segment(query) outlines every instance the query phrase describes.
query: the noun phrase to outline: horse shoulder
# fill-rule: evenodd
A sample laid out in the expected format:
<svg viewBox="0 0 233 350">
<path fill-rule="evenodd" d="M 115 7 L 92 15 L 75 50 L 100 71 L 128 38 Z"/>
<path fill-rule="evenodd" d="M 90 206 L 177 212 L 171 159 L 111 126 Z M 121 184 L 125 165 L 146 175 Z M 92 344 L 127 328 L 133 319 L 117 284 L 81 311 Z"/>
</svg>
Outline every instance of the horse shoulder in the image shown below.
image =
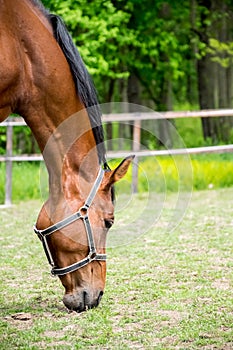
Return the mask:
<svg viewBox="0 0 233 350">
<path fill-rule="evenodd" d="M 14 109 L 16 101 L 17 90 L 20 82 L 20 57 L 19 52 L 17 46 L 15 42 L 15 38 L 4 30 L 4 28 L 0 28 L 0 97 L 1 95 L 0 104 L 0 121 L 4 120 Z"/>
</svg>

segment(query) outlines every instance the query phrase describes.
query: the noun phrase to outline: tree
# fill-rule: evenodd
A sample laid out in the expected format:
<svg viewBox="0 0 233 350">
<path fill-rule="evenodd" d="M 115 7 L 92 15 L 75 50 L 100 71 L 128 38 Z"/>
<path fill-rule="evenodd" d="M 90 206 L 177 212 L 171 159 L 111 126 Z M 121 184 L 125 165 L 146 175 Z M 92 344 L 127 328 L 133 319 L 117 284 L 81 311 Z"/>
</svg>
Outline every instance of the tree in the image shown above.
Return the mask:
<svg viewBox="0 0 233 350">
<path fill-rule="evenodd" d="M 135 31 L 136 35 L 135 41 L 131 45 L 127 64 L 131 76 L 136 76 L 141 85 L 141 97 L 140 101 L 144 101 L 147 106 L 150 106 L 158 111 L 172 110 L 175 88 L 176 85 L 178 100 L 185 90 L 177 88 L 185 75 L 184 68 L 185 66 L 183 57 L 187 55 L 189 47 L 187 37 L 184 36 L 184 31 L 189 25 L 187 18 L 187 2 L 180 3 L 172 1 L 155 1 L 150 0 L 140 1 L 135 0 L 131 2 L 131 18 L 129 24 L 130 28 Z M 158 129 L 159 139 L 165 141 L 168 146 L 172 146 L 172 137 L 168 123 L 161 121 L 157 121 Z"/>
<path fill-rule="evenodd" d="M 196 22 L 196 27 L 192 29 L 198 34 L 198 47 L 199 47 L 197 68 L 200 109 L 223 108 L 228 108 L 232 107 L 232 85 L 233 83 L 232 70 L 229 65 L 230 59 L 230 50 L 223 50 L 223 48 L 228 48 L 232 46 L 226 43 L 233 38 L 227 33 L 232 33 L 233 28 L 232 23 L 232 5 L 226 3 L 219 0 L 197 0 L 198 8 Z M 233 125 L 233 118 L 203 118 L 202 121 L 204 138 L 209 138 L 215 143 L 223 141 L 227 142 L 230 138 L 231 129 Z"/>
<path fill-rule="evenodd" d="M 133 34 L 129 31 L 127 26 L 129 19 L 129 13 L 116 9 L 112 1 L 89 0 L 77 1 L 68 0 L 58 1 L 48 1 L 44 0 L 44 5 L 49 4 L 51 10 L 62 17 L 71 33 L 73 38 L 90 73 L 98 86 L 98 90 L 101 102 L 111 101 L 114 93 L 114 84 L 118 79 L 127 78 L 128 74 L 127 67 L 125 63 L 127 52 L 124 51 L 133 40 Z"/>
<path fill-rule="evenodd" d="M 49 6 L 51 10 L 62 16 L 67 25 L 96 84 L 100 97 L 100 102 L 123 101 L 144 104 L 159 111 L 169 110 L 173 109 L 175 103 L 188 101 L 195 106 L 198 101 L 201 109 L 231 107 L 233 99 L 233 74 L 230 65 L 232 54 L 232 18 L 233 6 L 230 0 L 225 1 L 215 0 L 188 0 L 180 1 L 169 0 L 165 1 L 139 0 L 80 0 L 76 1 L 68 0 L 43 0 L 44 4 Z M 204 138 L 217 142 L 229 140 L 232 123 L 230 119 L 204 118 L 202 122 Z M 171 135 L 166 126 L 160 123 L 159 128 L 162 139 L 171 140 Z M 108 132 L 111 139 L 111 125 Z"/>
</svg>

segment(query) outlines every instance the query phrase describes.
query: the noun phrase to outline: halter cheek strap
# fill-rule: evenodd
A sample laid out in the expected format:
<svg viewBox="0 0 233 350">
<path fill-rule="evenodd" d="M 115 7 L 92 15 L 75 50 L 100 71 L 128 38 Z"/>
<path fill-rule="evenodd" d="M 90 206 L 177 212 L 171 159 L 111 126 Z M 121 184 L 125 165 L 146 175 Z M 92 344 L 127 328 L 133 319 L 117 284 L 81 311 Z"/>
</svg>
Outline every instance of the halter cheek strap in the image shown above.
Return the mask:
<svg viewBox="0 0 233 350">
<path fill-rule="evenodd" d="M 41 241 L 47 258 L 49 263 L 52 267 L 51 271 L 52 275 L 64 275 L 72 272 L 88 264 L 93 261 L 99 260 L 102 261 L 106 261 L 106 254 L 97 254 L 92 230 L 88 215 L 88 211 L 95 197 L 98 190 L 103 179 L 104 174 L 104 170 L 100 167 L 97 177 L 93 186 L 84 205 L 76 212 L 70 216 L 47 228 L 43 230 L 38 229 L 34 225 L 34 231 L 37 235 Z M 87 257 L 77 262 L 66 267 L 59 268 L 55 266 L 50 249 L 47 242 L 47 237 L 53 233 L 80 219 L 83 221 L 85 229 L 87 234 L 89 249 L 89 253 Z"/>
</svg>

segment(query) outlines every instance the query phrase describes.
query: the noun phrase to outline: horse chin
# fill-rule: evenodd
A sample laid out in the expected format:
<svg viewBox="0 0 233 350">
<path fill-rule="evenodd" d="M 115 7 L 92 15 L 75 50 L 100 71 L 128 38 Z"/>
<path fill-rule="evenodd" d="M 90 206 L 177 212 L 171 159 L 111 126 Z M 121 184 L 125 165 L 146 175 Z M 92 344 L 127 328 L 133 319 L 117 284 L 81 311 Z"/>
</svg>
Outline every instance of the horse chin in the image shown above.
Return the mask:
<svg viewBox="0 0 233 350">
<path fill-rule="evenodd" d="M 93 293 L 93 291 L 83 290 L 82 291 L 78 291 L 71 294 L 65 294 L 63 298 L 63 302 L 69 311 L 75 311 L 79 313 L 98 306 L 103 295 L 103 291 L 102 290 L 98 290 Z"/>
</svg>

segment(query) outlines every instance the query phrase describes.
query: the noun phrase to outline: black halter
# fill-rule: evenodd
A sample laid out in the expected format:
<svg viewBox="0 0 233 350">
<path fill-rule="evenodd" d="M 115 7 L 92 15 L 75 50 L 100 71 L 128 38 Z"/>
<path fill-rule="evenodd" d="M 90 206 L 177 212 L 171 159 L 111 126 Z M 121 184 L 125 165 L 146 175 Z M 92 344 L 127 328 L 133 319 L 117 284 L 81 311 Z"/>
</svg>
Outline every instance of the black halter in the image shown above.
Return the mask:
<svg viewBox="0 0 233 350">
<path fill-rule="evenodd" d="M 90 223 L 88 216 L 88 210 L 91 205 L 94 198 L 99 188 L 103 178 L 104 174 L 104 169 L 100 168 L 99 172 L 94 184 L 84 205 L 76 212 L 67 218 L 43 230 L 38 230 L 34 225 L 34 231 L 42 242 L 45 253 L 47 257 L 49 263 L 52 267 L 51 271 L 52 275 L 64 275 L 68 273 L 72 272 L 84 266 L 93 261 L 99 260 L 102 261 L 106 261 L 106 254 L 97 254 L 92 231 Z M 54 263 L 47 241 L 46 237 L 79 219 L 83 220 L 87 235 L 89 247 L 89 253 L 87 257 L 73 264 L 66 267 L 61 268 L 57 268 Z"/>
</svg>

